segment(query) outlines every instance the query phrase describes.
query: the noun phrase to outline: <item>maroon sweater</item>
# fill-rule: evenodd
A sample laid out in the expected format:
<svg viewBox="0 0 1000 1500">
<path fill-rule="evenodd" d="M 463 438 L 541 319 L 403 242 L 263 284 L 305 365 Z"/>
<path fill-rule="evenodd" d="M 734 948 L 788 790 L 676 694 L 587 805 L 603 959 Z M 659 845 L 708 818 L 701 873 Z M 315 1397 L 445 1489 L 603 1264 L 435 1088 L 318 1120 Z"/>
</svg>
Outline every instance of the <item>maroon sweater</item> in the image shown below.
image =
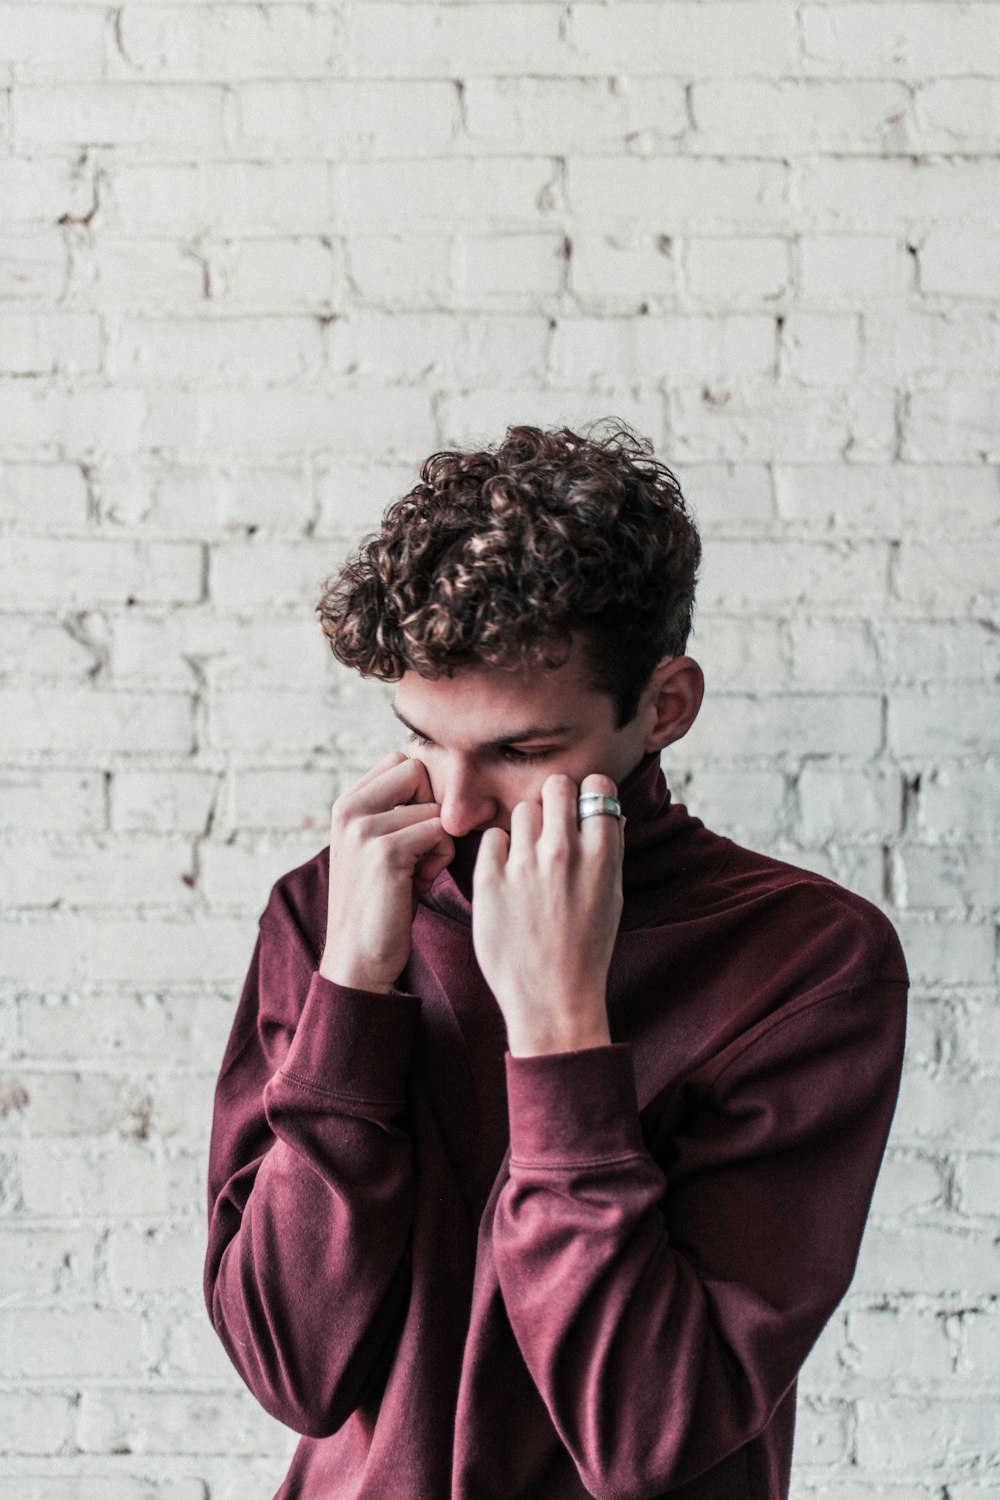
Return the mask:
<svg viewBox="0 0 1000 1500">
<path fill-rule="evenodd" d="M 479 836 L 467 839 L 417 910 L 411 959 L 390 996 L 347 989 L 318 976 L 327 904 L 327 851 L 278 881 L 270 897 L 218 1082 L 209 1174 L 210 1235 L 204 1289 L 213 1323 L 236 1369 L 265 1409 L 302 1434 L 280 1500 L 654 1500 L 775 1500 L 788 1494 L 797 1371 L 850 1281 L 898 1090 L 905 1021 L 906 968 L 892 927 L 874 907 L 822 878 L 737 847 L 670 803 L 657 753 L 649 754 L 619 789 L 626 814 L 625 905 L 607 985 L 612 1046 L 517 1060 L 506 1054 L 502 1017 L 476 963 L 471 940 L 470 875 Z"/>
</svg>

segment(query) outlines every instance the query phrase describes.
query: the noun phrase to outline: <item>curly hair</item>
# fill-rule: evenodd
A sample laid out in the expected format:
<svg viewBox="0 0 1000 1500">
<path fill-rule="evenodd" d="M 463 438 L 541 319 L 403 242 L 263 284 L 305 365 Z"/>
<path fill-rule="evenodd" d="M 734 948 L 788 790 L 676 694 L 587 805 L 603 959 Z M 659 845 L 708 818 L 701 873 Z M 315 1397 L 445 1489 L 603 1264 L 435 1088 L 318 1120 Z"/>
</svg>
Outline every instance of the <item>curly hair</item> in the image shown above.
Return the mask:
<svg viewBox="0 0 1000 1500">
<path fill-rule="evenodd" d="M 421 483 L 385 509 L 380 532 L 366 536 L 338 573 L 325 581 L 317 613 L 337 660 L 383 682 L 397 682 L 408 669 L 430 680 L 474 666 L 554 668 L 566 662 L 578 631 L 588 643 L 586 685 L 614 701 L 617 729 L 633 720 L 651 673 L 663 658 L 683 653 L 691 623 L 700 541 L 676 479 L 666 466 L 652 458 L 652 445 L 621 422 L 592 423 L 581 437 L 567 428 L 545 431 L 529 426 L 510 426 L 503 441 L 483 451 L 441 451 L 426 459 L 420 470 Z"/>
</svg>

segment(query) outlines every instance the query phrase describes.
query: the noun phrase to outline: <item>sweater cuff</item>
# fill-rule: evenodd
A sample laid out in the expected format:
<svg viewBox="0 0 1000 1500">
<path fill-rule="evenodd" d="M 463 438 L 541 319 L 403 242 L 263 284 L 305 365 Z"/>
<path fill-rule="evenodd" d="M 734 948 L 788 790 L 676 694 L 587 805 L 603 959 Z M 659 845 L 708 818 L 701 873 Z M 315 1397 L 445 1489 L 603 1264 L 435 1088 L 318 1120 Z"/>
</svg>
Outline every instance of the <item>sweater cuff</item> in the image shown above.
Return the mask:
<svg viewBox="0 0 1000 1500">
<path fill-rule="evenodd" d="M 314 972 L 293 1040 L 280 1072 L 290 1082 L 299 1081 L 329 1094 L 401 1102 L 405 1099 L 406 1079 L 420 1013 L 420 998 L 404 992 L 382 993 L 369 992 L 340 985 Z"/>
<path fill-rule="evenodd" d="M 611 1044 L 578 1051 L 529 1057 L 506 1055 L 506 1065 L 512 1160 L 550 1165 L 616 1158 L 644 1150 L 630 1044 Z"/>
</svg>

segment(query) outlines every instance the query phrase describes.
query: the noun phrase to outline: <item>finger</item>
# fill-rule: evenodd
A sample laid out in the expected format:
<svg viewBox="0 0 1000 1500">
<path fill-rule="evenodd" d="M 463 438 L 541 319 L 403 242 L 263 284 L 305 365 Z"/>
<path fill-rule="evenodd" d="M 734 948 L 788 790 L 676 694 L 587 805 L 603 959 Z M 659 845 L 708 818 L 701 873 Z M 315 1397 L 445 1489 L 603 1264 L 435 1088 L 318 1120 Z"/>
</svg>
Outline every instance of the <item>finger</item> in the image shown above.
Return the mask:
<svg viewBox="0 0 1000 1500">
<path fill-rule="evenodd" d="M 352 816 L 378 813 L 410 802 L 421 785 L 421 773 L 426 781 L 426 769 L 422 766 L 417 770 L 418 764 L 399 752 L 393 752 L 394 761 L 368 777 L 346 794 L 346 804 Z"/>
<path fill-rule="evenodd" d="M 381 759 L 378 763 L 365 772 L 358 780 L 345 790 L 349 793 L 357 791 L 376 779 L 393 766 L 401 763 L 407 758 L 404 751 L 394 750 Z"/>
<path fill-rule="evenodd" d="M 542 832 L 543 816 L 542 803 L 536 799 L 520 801 L 512 808 L 509 841 L 509 855 L 526 855 L 537 843 Z"/>
<path fill-rule="evenodd" d="M 430 821 L 439 816 L 440 810 L 436 804 L 418 803 L 401 803 L 389 809 L 360 816 L 357 820 L 364 838 L 374 838 L 390 836 L 405 829 Z"/>
<path fill-rule="evenodd" d="M 473 873 L 473 899 L 483 883 L 502 874 L 507 862 L 510 846 L 510 836 L 504 829 L 493 827 L 482 832 Z"/>
<path fill-rule="evenodd" d="M 579 823 L 581 837 L 585 842 L 596 846 L 611 845 L 622 840 L 623 819 L 606 813 L 589 815 Z M 601 793 L 618 798 L 616 783 L 609 777 L 600 773 L 593 773 L 584 778 L 580 787 L 580 795 L 591 793 Z"/>
<path fill-rule="evenodd" d="M 431 785 L 428 771 L 424 763 L 414 756 L 409 757 L 414 768 L 416 776 L 416 789 L 413 795 L 409 800 L 413 803 L 434 803 L 435 799 Z"/>
<path fill-rule="evenodd" d="M 575 840 L 577 827 L 577 783 L 565 773 L 555 773 L 547 778 L 542 788 L 542 800 L 541 809 L 542 817 L 541 836 L 547 845 L 553 847 L 570 847 Z"/>
</svg>

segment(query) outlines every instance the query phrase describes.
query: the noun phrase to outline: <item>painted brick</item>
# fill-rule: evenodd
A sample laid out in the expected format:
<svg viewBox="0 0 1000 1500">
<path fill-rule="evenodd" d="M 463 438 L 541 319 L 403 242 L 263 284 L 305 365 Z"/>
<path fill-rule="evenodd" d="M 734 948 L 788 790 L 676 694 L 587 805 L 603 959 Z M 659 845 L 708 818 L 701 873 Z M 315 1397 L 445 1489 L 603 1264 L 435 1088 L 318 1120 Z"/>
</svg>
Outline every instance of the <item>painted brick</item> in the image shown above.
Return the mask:
<svg viewBox="0 0 1000 1500">
<path fill-rule="evenodd" d="M 727 541 L 717 537 L 706 550 L 700 586 L 701 600 L 707 607 L 759 610 L 797 604 L 819 608 L 848 603 L 862 596 L 873 603 L 884 598 L 888 587 L 888 550 L 878 544 L 862 544 L 753 540 Z"/>
<path fill-rule="evenodd" d="M 167 993 L 145 990 L 137 992 L 97 985 L 84 992 L 23 997 L 19 1006 L 24 1055 L 37 1061 L 106 1062 L 110 1058 L 153 1066 L 172 1056 L 197 1060 L 221 1057 L 232 1020 L 232 998 L 209 992 L 204 979 L 198 978 L 191 993 L 175 982 Z M 234 959 L 240 970 L 239 979 L 248 964 L 254 932 L 248 927 L 246 955 L 239 960 L 240 944 L 235 944 Z"/>
<path fill-rule="evenodd" d="M 193 856 L 190 842 L 174 839 L 118 840 L 77 836 L 71 844 L 54 840 L 5 840 L 0 847 L 0 903 L 11 910 L 63 906 L 88 909 L 98 907 L 190 906 Z"/>
<path fill-rule="evenodd" d="M 690 651 L 703 667 L 708 685 L 708 708 L 719 690 L 767 691 L 785 685 L 788 674 L 784 637 L 779 621 L 760 616 L 755 618 L 749 630 L 744 619 L 733 616 L 714 615 L 706 609 L 700 613 L 689 643 Z"/>
<path fill-rule="evenodd" d="M 53 1218 L 97 1219 L 102 1223 L 112 1219 L 154 1218 L 175 1221 L 180 1217 L 204 1212 L 204 1166 L 200 1155 L 165 1153 L 148 1143 L 128 1137 L 109 1144 L 80 1147 L 61 1140 L 27 1142 L 20 1147 L 24 1211 L 28 1214 Z M 36 1318 L 37 1334 L 47 1342 L 31 1359 L 19 1360 L 25 1375 L 58 1376 L 63 1369 L 72 1369 L 76 1375 L 126 1380 L 147 1372 L 150 1362 L 140 1347 L 123 1348 L 101 1368 L 103 1342 L 92 1352 L 85 1349 L 87 1324 L 74 1328 L 73 1341 L 60 1345 L 62 1324 L 50 1323 L 46 1334 L 43 1315 Z M 116 1341 L 110 1308 L 95 1310 L 94 1322 L 107 1319 L 105 1338 Z M 144 1326 L 140 1312 L 123 1309 L 119 1315 L 133 1325 Z M 145 1323 L 150 1342 L 153 1330 Z M 72 1318 L 79 1318 L 79 1310 L 74 1308 Z"/>
<path fill-rule="evenodd" d="M 946 911 L 970 913 L 996 910 L 1000 901 L 1000 847 L 970 848 L 966 850 L 937 845 L 931 847 L 909 844 L 900 851 L 906 904 L 909 909 Z"/>
<path fill-rule="evenodd" d="M 966 1214 L 996 1217 L 1000 1203 L 1000 1157 L 983 1153 L 975 1153 L 967 1155 L 962 1174 L 962 1207 Z"/>
<path fill-rule="evenodd" d="M 205 539 L 213 535 L 254 535 L 260 531 L 302 534 L 309 525 L 314 511 L 308 466 L 300 457 L 281 462 L 264 462 L 250 466 L 176 463 L 162 455 L 155 463 L 131 462 L 126 458 L 110 458 L 90 470 L 102 521 L 110 531 L 137 532 L 143 536 Z"/>
<path fill-rule="evenodd" d="M 339 545 L 346 533 L 360 540 L 362 535 L 377 530 L 384 510 L 393 502 L 410 492 L 419 479 L 417 464 L 384 464 L 376 462 L 368 465 L 352 462 L 348 455 L 341 459 L 325 456 L 316 465 L 316 493 L 320 516 L 312 534 L 320 538 L 328 536 L 336 537 Z"/>
<path fill-rule="evenodd" d="M 229 1455 L 256 1454 L 267 1451 L 267 1438 L 261 1427 L 254 1403 L 240 1392 L 182 1393 L 142 1390 L 133 1392 L 104 1390 L 83 1393 L 80 1406 L 79 1440 L 82 1451 L 94 1453 L 127 1451 L 142 1454 L 201 1454 L 206 1452 Z"/>
<path fill-rule="evenodd" d="M 852 534 L 896 537 L 941 533 L 951 539 L 995 529 L 1000 492 L 996 472 L 980 464 L 935 465 L 928 467 L 896 462 L 889 464 L 823 464 L 779 465 L 774 472 L 778 514 L 791 523 Z"/>
<path fill-rule="evenodd" d="M 64 239 L 56 232 L 0 236 L 0 299 L 39 300 L 58 297 L 65 284 L 67 272 L 67 254 Z"/>
<path fill-rule="evenodd" d="M 909 918 L 900 913 L 893 918 L 906 956 L 911 979 L 935 985 L 989 984 L 995 977 L 995 938 L 992 924 L 983 921 L 965 922 Z"/>
<path fill-rule="evenodd" d="M 944 1173 L 938 1162 L 928 1156 L 916 1154 L 903 1155 L 899 1150 L 890 1148 L 880 1170 L 873 1203 L 873 1213 L 883 1221 L 911 1218 L 930 1209 L 943 1207 L 947 1188 Z"/>
<path fill-rule="evenodd" d="M 111 826 L 118 834 L 204 834 L 215 809 L 221 790 L 219 776 L 207 771 L 137 771 L 122 769 L 114 773 L 110 788 Z"/>
<path fill-rule="evenodd" d="M 701 755 L 709 754 L 727 759 L 758 756 L 818 754 L 864 758 L 877 752 L 881 737 L 881 704 L 875 696 L 843 694 L 836 698 L 806 694 L 745 696 L 719 693 L 705 703 L 695 727 L 690 731 L 686 753 L 690 755 L 693 744 Z"/>
<path fill-rule="evenodd" d="M 629 313 L 661 311 L 676 305 L 676 268 L 671 237 L 641 234 L 608 236 L 597 232 L 584 232 L 573 235 L 569 268 L 570 287 L 585 313 Z"/>
<path fill-rule="evenodd" d="M 937 387 L 943 373 L 967 374 L 995 366 L 1000 360 L 1000 329 L 972 313 L 953 313 L 949 318 L 937 313 L 918 312 L 911 315 L 895 311 L 890 315 L 880 310 L 867 313 L 864 322 L 864 368 L 873 374 L 888 378 L 909 378 L 912 382 Z"/>
<path fill-rule="evenodd" d="M 546 58 L 546 72 L 562 72 L 574 66 L 560 42 L 560 7 L 553 4 L 508 3 L 501 8 L 488 4 L 438 5 L 423 3 L 368 3 L 351 12 L 347 46 L 352 70 L 364 77 L 454 77 L 458 58 L 463 74 L 493 76 L 531 74 L 540 56 Z"/>
<path fill-rule="evenodd" d="M 194 603 L 202 596 L 203 549 L 194 543 L 151 544 L 114 541 L 54 540 L 39 538 L 14 538 L 9 541 L 0 564 L 0 587 L 8 601 L 35 606 L 85 602 L 101 604 Z"/>
<path fill-rule="evenodd" d="M 880 1382 L 895 1378 L 898 1366 L 907 1371 L 909 1386 L 949 1380 L 953 1374 L 951 1349 L 943 1319 L 927 1312 L 888 1307 L 861 1307 L 848 1313 L 848 1336 L 856 1362 L 856 1374 L 865 1381 Z"/>
<path fill-rule="evenodd" d="M 684 262 L 687 287 L 693 295 L 717 308 L 755 306 L 762 302 L 771 303 L 785 296 L 790 287 L 791 273 L 788 240 L 776 237 L 694 237 L 688 241 Z"/>
<path fill-rule="evenodd" d="M 919 0 L 915 3 L 806 4 L 802 11 L 802 31 L 805 61 L 837 72 L 848 69 L 855 74 L 904 77 L 915 74 L 977 73 L 983 57 L 1000 46 L 1000 18 L 990 3 L 972 3 L 943 15 L 937 5 Z"/>
<path fill-rule="evenodd" d="M 80 1376 L 129 1380 L 144 1375 L 146 1368 L 142 1319 L 137 1312 L 94 1306 L 71 1310 L 0 1308 L 0 1326 L 5 1337 L 0 1338 L 0 1372 L 5 1379 L 23 1380 L 58 1375 L 68 1359 Z"/>
<path fill-rule="evenodd" d="M 994 538 L 994 545 L 954 540 L 946 550 L 932 544 L 902 542 L 896 578 L 899 595 L 907 603 L 931 615 L 943 613 L 949 616 L 987 609 L 990 601 L 995 601 L 1000 591 L 996 563 L 996 542 L 1000 535 L 999 529 Z"/>
<path fill-rule="evenodd" d="M 583 154 L 624 151 L 627 142 L 634 147 L 640 141 L 645 150 L 656 151 L 670 146 L 689 128 L 684 89 L 680 80 L 657 78 L 629 79 L 575 77 L 535 79 L 531 78 L 469 79 L 463 90 L 465 132 L 475 150 L 508 152 L 515 149 L 560 154 L 566 150 L 571 135 L 573 151 Z"/>
<path fill-rule="evenodd" d="M 82 755 L 106 755 L 110 746 L 121 753 L 187 753 L 192 745 L 191 699 L 184 693 L 110 692 L 73 687 L 61 688 L 57 696 L 45 689 L 7 689 L 0 692 L 0 752 L 11 754 L 39 754 L 77 759 Z"/>
<path fill-rule="evenodd" d="M 995 1467 L 1000 1459 L 1000 1442 L 997 1437 L 994 1399 L 963 1400 L 916 1398 L 866 1401 L 860 1406 L 857 1441 L 858 1460 L 867 1468 L 893 1470 L 903 1466 L 922 1469 L 945 1450 L 955 1467 L 984 1462 Z"/>
<path fill-rule="evenodd" d="M 320 161 L 229 162 L 208 160 L 200 166 L 189 163 L 124 164 L 114 172 L 102 205 L 106 226 L 120 238 L 201 237 L 215 233 L 221 236 L 315 234 L 330 233 L 329 168 Z"/>
<path fill-rule="evenodd" d="M 683 800 L 693 814 L 703 819 L 708 826 L 731 837 L 757 842 L 761 847 L 769 847 L 778 836 L 785 819 L 785 778 L 776 772 L 751 770 L 738 767 L 716 770 L 693 767 L 686 781 Z"/>
<path fill-rule="evenodd" d="M 988 1237 L 970 1231 L 968 1227 L 948 1228 L 927 1224 L 888 1228 L 873 1221 L 865 1233 L 853 1288 L 855 1294 L 885 1295 L 885 1287 L 892 1287 L 896 1295 L 918 1295 L 939 1296 L 953 1294 L 981 1297 L 994 1296 L 996 1281 L 996 1248 Z"/>
<path fill-rule="evenodd" d="M 792 663 L 787 677 L 790 685 L 813 690 L 843 690 L 880 687 L 884 676 L 879 660 L 875 638 L 869 623 L 850 618 L 811 618 L 804 616 L 791 620 L 787 630 Z"/>
<path fill-rule="evenodd" d="M 707 547 L 712 547 L 710 537 L 713 530 L 728 536 L 745 530 L 758 535 L 773 519 L 774 512 L 772 476 L 768 467 L 761 465 L 704 464 L 687 466 L 680 477 L 684 493 Z"/>
<path fill-rule="evenodd" d="M 118 36 L 117 68 L 123 73 L 159 80 L 240 80 L 256 77 L 310 77 L 334 64 L 340 55 L 341 28 L 336 8 L 316 8 L 302 4 L 253 6 L 133 4 L 123 8 Z"/>
<path fill-rule="evenodd" d="M 334 192 L 336 210 L 342 221 L 363 232 L 384 232 L 404 223 L 417 232 L 453 224 L 495 227 L 499 230 L 522 229 L 544 223 L 555 165 L 546 159 L 504 157 L 478 160 L 464 158 L 354 163 L 347 162 L 337 168 Z"/>
<path fill-rule="evenodd" d="M 842 226 L 856 232 L 938 220 L 963 222 L 988 230 L 994 227 L 986 205 L 993 173 L 984 161 L 959 157 L 949 160 L 873 156 L 868 158 L 820 157 L 799 169 L 796 186 L 799 209 L 817 230 L 832 230 Z"/>
<path fill-rule="evenodd" d="M 493 309 L 506 312 L 532 311 L 549 308 L 558 296 L 567 267 L 564 239 L 551 231 L 541 234 L 497 234 L 488 238 L 472 234 L 459 234 L 451 245 L 448 289 L 441 300 L 455 308 Z M 400 293 L 401 302 L 406 306 L 406 293 Z"/>
<path fill-rule="evenodd" d="M 99 1237 L 98 1232 L 64 1223 L 55 1228 L 35 1224 L 16 1226 L 9 1223 L 0 1229 L 0 1251 L 5 1269 L 5 1294 L 19 1305 L 36 1304 L 50 1306 L 63 1301 L 77 1303 L 92 1300 L 96 1292 Z"/>
<path fill-rule="evenodd" d="M 37 4 L 0 4 L 0 33 L 3 37 L 3 57 L 7 78 L 16 83 L 77 79 L 101 74 L 105 57 L 105 19 L 99 8 L 90 9 Z"/>
<path fill-rule="evenodd" d="M 0 357 L 0 373 L 18 376 L 60 374 L 68 378 L 98 372 L 101 361 L 100 332 L 97 317 L 80 313 L 47 314 L 40 312 L 12 313 L 5 318 L 5 338 Z"/>
<path fill-rule="evenodd" d="M 463 382 L 488 382 L 502 368 L 508 378 L 537 382 L 543 375 L 549 328 L 544 318 L 481 317 L 473 321 L 450 314 L 372 314 L 340 320 L 330 329 L 329 364 L 336 377 L 352 375 L 365 379 L 380 371 L 382 378 L 397 381 L 421 378 L 453 386 Z"/>
<path fill-rule="evenodd" d="M 862 769 L 829 767 L 815 762 L 804 765 L 797 782 L 799 812 L 798 827 L 802 840 L 808 844 L 820 844 L 832 839 L 886 840 L 900 832 L 903 806 L 902 781 L 898 772 L 883 766 Z"/>
<path fill-rule="evenodd" d="M 697 377 L 709 380 L 764 374 L 774 366 L 774 323 L 765 316 L 735 315 L 723 319 L 689 316 L 631 319 L 561 319 L 555 328 L 552 355 L 552 374 L 557 381 L 597 379 L 612 385 L 623 380 L 676 386 Z"/>
<path fill-rule="evenodd" d="M 381 82 L 342 79 L 320 83 L 283 81 L 241 85 L 235 92 L 240 138 L 250 150 L 264 148 L 269 155 L 276 147 L 302 154 L 324 156 L 333 160 L 432 157 L 447 154 L 459 129 L 459 99 L 452 82 Z M 542 149 L 536 140 L 532 149 Z"/>
<path fill-rule="evenodd" d="M 652 435 L 654 442 L 662 444 L 664 424 L 664 400 L 662 396 L 623 387 L 589 397 L 579 392 L 575 386 L 569 391 L 530 387 L 477 389 L 465 395 L 444 396 L 438 404 L 438 413 L 444 446 L 497 441 L 509 425 L 528 423 L 545 427 L 566 425 L 575 430 L 612 412 L 622 416 L 640 432 Z"/>
<path fill-rule="evenodd" d="M 195 320 L 174 317 L 169 320 L 124 319 L 117 327 L 109 355 L 109 376 L 124 383 L 177 384 L 192 388 L 246 386 L 249 371 L 259 370 L 259 384 L 280 386 L 311 382 L 323 365 L 323 341 L 320 327 L 312 319 L 238 318 Z"/>
<path fill-rule="evenodd" d="M 314 830 L 318 849 L 328 837 L 331 806 L 338 795 L 348 788 L 349 777 L 344 774 L 336 775 L 330 770 L 300 770 L 290 768 L 270 770 L 239 770 L 235 773 L 232 797 L 231 821 L 236 829 L 252 831 Z"/>
<path fill-rule="evenodd" d="M 452 265 L 454 237 L 446 232 L 401 233 L 397 232 L 352 234 L 343 249 L 349 284 L 360 305 L 412 309 L 450 306 L 453 298 L 453 279 L 461 274 L 461 239 L 456 252 L 457 270 Z M 506 235 L 500 250 L 488 239 L 484 258 L 488 269 L 499 277 L 497 284 L 502 287 L 507 256 L 523 267 L 529 263 L 533 252 L 541 262 L 549 257 L 536 247 L 541 237 Z M 523 277 L 530 289 L 531 276 Z M 562 244 L 550 236 L 550 244 Z"/>
<path fill-rule="evenodd" d="M 919 826 L 926 836 L 948 842 L 967 840 L 973 843 L 1000 841 L 1000 763 L 988 762 L 980 765 L 958 766 L 944 765 L 922 778 L 918 803 Z"/>
<path fill-rule="evenodd" d="M 576 4 L 570 10 L 570 37 L 575 56 L 598 72 L 667 73 L 682 76 L 783 72 L 795 60 L 796 46 L 793 16 L 780 4 L 718 3 L 708 12 L 700 4 L 674 3 L 667 9 L 649 0 L 616 5 L 613 12 L 600 5 Z"/>
<path fill-rule="evenodd" d="M 201 415 L 200 452 L 234 454 L 244 463 L 249 455 L 299 457 L 303 451 L 346 451 L 384 456 L 423 451 L 433 430 L 430 391 L 418 387 L 352 388 L 330 395 L 288 390 L 265 392 L 213 391 L 198 398 L 197 409 Z M 387 392 L 391 393 L 393 421 L 386 421 Z"/>
<path fill-rule="evenodd" d="M 782 335 L 782 363 L 785 375 L 797 383 L 808 386 L 833 387 L 849 384 L 858 374 L 862 362 L 861 328 L 858 318 L 845 313 L 831 314 L 794 312 L 785 320 Z"/>
<path fill-rule="evenodd" d="M 5 1392 L 0 1408 L 0 1449 L 6 1454 L 46 1454 L 52 1451 L 67 1450 L 71 1445 L 76 1415 L 74 1398 L 68 1395 L 38 1391 L 15 1391 Z"/>
<path fill-rule="evenodd" d="M 84 834 L 102 831 L 106 822 L 104 777 L 97 772 L 81 771 L 1 770 L 0 775 L 0 827 L 6 832 L 26 833 L 52 832 Z"/>
<path fill-rule="evenodd" d="M 29 148 L 71 144 L 90 147 L 128 147 L 134 150 L 145 147 L 157 156 L 179 156 L 183 159 L 202 151 L 219 151 L 222 146 L 222 91 L 210 86 L 157 86 L 105 82 L 64 84 L 57 87 L 26 87 L 18 90 L 14 103 L 14 124 L 20 142 Z"/>
<path fill-rule="evenodd" d="M 312 858 L 329 840 L 329 833 L 321 826 L 315 830 L 307 828 L 296 834 L 280 837 L 242 837 L 223 844 L 207 843 L 201 848 L 202 885 L 209 901 L 216 908 L 234 908 L 253 913 L 261 909 L 273 884 L 282 874 Z"/>
<path fill-rule="evenodd" d="M 83 529 L 87 518 L 88 495 L 85 475 L 78 465 L 54 462 L 45 464 L 7 463 L 0 472 L 0 521 L 13 528 L 35 531 L 70 532 Z"/>
<path fill-rule="evenodd" d="M 831 462 L 849 448 L 861 463 L 868 460 L 888 461 L 896 446 L 896 423 L 893 395 L 888 387 L 866 387 L 859 384 L 848 390 L 825 391 L 821 406 L 804 402 L 801 389 L 776 387 L 773 383 L 724 382 L 676 391 L 670 398 L 670 415 L 673 455 L 678 463 L 718 461 L 807 464 Z"/>
<path fill-rule="evenodd" d="M 142 1293 L 160 1295 L 169 1293 L 188 1294 L 200 1285 L 205 1252 L 204 1234 L 192 1226 L 177 1229 L 160 1227 L 144 1229 L 124 1225 L 112 1228 L 107 1244 L 109 1282 L 116 1293 Z"/>
<path fill-rule="evenodd" d="M 997 236 L 962 229 L 946 224 L 932 224 L 922 239 L 918 253 L 920 286 L 924 294 L 983 299 L 995 299 L 1000 292 L 1000 240 Z"/>
<path fill-rule="evenodd" d="M 127 240 L 108 235 L 73 256 L 68 277 L 70 294 L 75 300 L 85 302 L 98 301 L 103 308 L 152 308 L 159 314 L 166 308 L 188 309 L 203 302 L 206 297 L 204 264 L 187 245 L 157 239 Z"/>
<path fill-rule="evenodd" d="M 342 300 L 343 254 L 330 242 L 318 237 L 283 238 L 274 237 L 212 247 L 209 252 L 214 300 L 268 310 L 330 309 Z"/>
<path fill-rule="evenodd" d="M 906 290 L 912 273 L 910 261 L 901 237 L 888 235 L 803 235 L 799 244 L 799 287 L 803 299 L 812 305 L 869 302 L 898 297 Z"/>
<path fill-rule="evenodd" d="M 618 225 L 660 233 L 678 228 L 770 231 L 784 224 L 788 189 L 787 170 L 782 163 L 755 160 L 737 161 L 662 157 L 609 159 L 601 158 L 570 159 L 567 170 L 567 199 L 574 218 L 591 230 L 612 220 Z"/>
<path fill-rule="evenodd" d="M 888 699 L 888 734 L 890 747 L 902 756 L 927 755 L 937 758 L 973 752 L 988 739 L 995 706 L 987 696 L 969 687 L 934 687 L 923 690 L 900 688 Z"/>
<path fill-rule="evenodd" d="M 889 80 L 867 81 L 846 80 L 805 82 L 800 79 L 779 82 L 742 78 L 736 80 L 696 82 L 692 90 L 692 109 L 697 131 L 691 142 L 696 148 L 726 154 L 731 147 L 734 120 L 740 121 L 741 151 L 756 154 L 784 156 L 810 150 L 834 153 L 866 153 L 901 149 L 907 139 L 905 121 L 910 111 L 910 94 L 903 84 Z"/>
<path fill-rule="evenodd" d="M 265 615 L 259 611 L 257 619 L 245 618 L 253 612 L 261 575 L 245 562 L 248 593 L 238 593 L 239 565 L 233 562 L 229 577 L 236 616 L 222 616 L 204 611 L 179 612 L 167 617 L 126 614 L 112 620 L 110 651 L 113 672 L 120 680 L 143 679 L 179 686 L 192 683 L 192 660 L 215 686 L 247 677 L 257 684 L 283 684 L 290 679 L 318 692 L 328 685 L 333 664 L 317 623 L 309 615 L 319 595 L 319 581 L 327 567 L 333 572 L 334 557 L 323 562 L 320 549 L 314 547 L 316 577 L 307 590 L 291 599 L 299 607 L 295 615 Z"/>
</svg>

